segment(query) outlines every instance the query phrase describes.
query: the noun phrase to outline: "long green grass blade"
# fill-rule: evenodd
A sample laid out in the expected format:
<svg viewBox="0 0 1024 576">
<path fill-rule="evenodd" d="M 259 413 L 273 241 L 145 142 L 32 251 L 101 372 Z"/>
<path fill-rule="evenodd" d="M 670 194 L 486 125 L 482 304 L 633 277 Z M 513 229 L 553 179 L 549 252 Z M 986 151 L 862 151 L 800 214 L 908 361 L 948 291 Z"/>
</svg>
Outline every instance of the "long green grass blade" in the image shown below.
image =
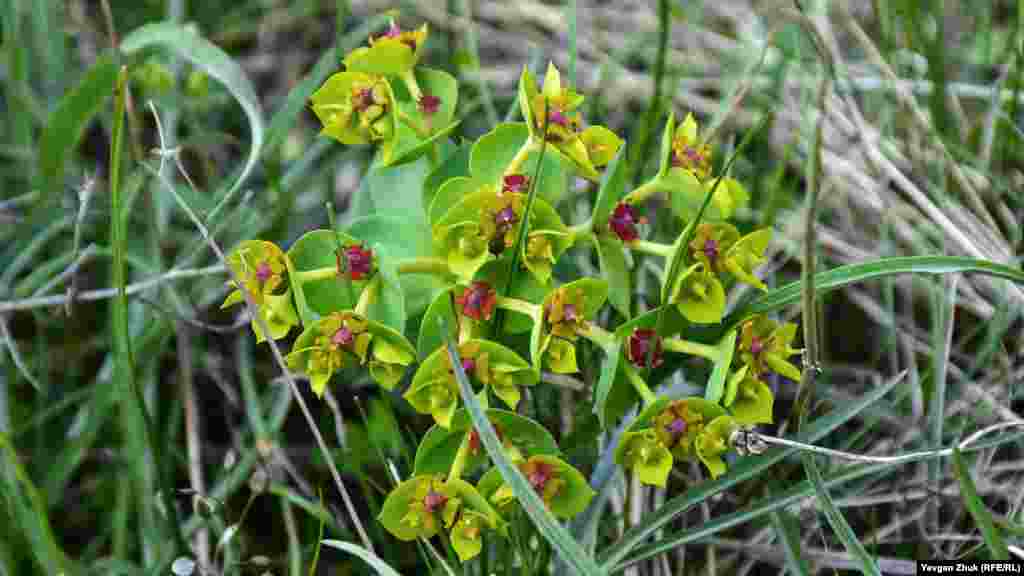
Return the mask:
<svg viewBox="0 0 1024 576">
<path fill-rule="evenodd" d="M 743 458 L 725 474 L 716 479 L 704 482 L 669 500 L 659 509 L 643 517 L 638 525 L 631 528 L 617 541 L 598 556 L 598 561 L 606 568 L 617 565 L 638 545 L 681 514 L 709 498 L 745 480 L 758 476 L 778 462 L 796 452 L 796 448 L 776 448 L 768 451 L 761 455 Z M 903 380 L 903 373 L 858 400 L 813 421 L 800 433 L 799 442 L 814 443 L 857 415 L 866 408 L 883 397 Z"/>
<path fill-rule="evenodd" d="M 460 390 L 463 401 L 467 407 L 472 421 L 488 454 L 505 481 L 511 488 L 516 498 L 539 532 L 558 552 L 563 559 L 574 568 L 576 574 L 587 575 L 602 575 L 606 573 L 556 520 L 547 509 L 544 503 L 522 474 L 507 457 L 492 425 L 485 415 L 466 375 L 454 343 L 441 316 L 442 331 L 446 336 L 446 343 L 449 356 Z"/>
<path fill-rule="evenodd" d="M 322 540 L 321 543 L 326 546 L 337 549 L 358 557 L 371 566 L 379 576 L 402 576 L 387 564 L 380 558 L 366 549 L 354 544 L 337 540 Z"/>
<path fill-rule="evenodd" d="M 962 497 L 965 505 L 979 528 L 986 545 L 994 560 L 1009 560 L 1009 553 L 1006 543 L 998 529 L 994 525 L 991 514 L 979 496 L 974 481 L 959 449 L 954 448 L 952 458 L 955 474 L 960 484 Z"/>
<path fill-rule="evenodd" d="M 847 285 L 899 274 L 942 274 L 975 272 L 1011 280 L 1019 284 L 1024 284 L 1024 271 L 1019 269 L 986 260 L 953 256 L 913 256 L 885 258 L 865 263 L 848 265 L 817 273 L 814 278 L 815 290 L 819 295 Z M 797 281 L 771 291 L 738 308 L 727 316 L 723 323 L 723 329 L 728 329 L 754 314 L 765 314 L 800 301 L 801 282 Z"/>
<path fill-rule="evenodd" d="M 107 55 L 101 57 L 85 75 L 77 87 L 62 98 L 57 107 L 49 116 L 39 144 L 38 167 L 42 190 L 39 204 L 43 206 L 60 197 L 63 191 L 64 167 L 68 157 L 76 147 L 91 119 L 97 114 L 104 103 L 114 91 L 118 70 L 116 63 Z"/>
<path fill-rule="evenodd" d="M 263 114 L 258 97 L 252 84 L 240 66 L 218 47 L 187 28 L 168 22 L 162 22 L 142 26 L 125 36 L 120 45 L 121 51 L 130 55 L 151 47 L 160 47 L 174 52 L 179 56 L 189 61 L 223 84 L 242 107 L 248 119 L 252 140 L 246 162 L 240 174 L 208 216 L 211 221 L 230 202 L 258 161 L 265 137 Z"/>
<path fill-rule="evenodd" d="M 836 535 L 847 550 L 860 563 L 862 573 L 869 576 L 881 576 L 877 562 L 868 552 L 835 504 L 824 483 L 820 471 L 814 461 L 814 454 L 805 451 L 802 455 L 804 469 L 816 491 L 818 501 L 821 505 L 828 521 Z"/>
</svg>

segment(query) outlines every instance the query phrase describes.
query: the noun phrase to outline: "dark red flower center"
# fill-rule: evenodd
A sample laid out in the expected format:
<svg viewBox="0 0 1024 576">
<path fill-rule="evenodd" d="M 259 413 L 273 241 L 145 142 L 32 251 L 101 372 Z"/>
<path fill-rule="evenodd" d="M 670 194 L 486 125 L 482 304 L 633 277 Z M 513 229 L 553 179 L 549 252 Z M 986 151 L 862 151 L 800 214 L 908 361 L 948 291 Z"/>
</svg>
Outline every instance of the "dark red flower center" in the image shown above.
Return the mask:
<svg viewBox="0 0 1024 576">
<path fill-rule="evenodd" d="M 441 101 L 439 97 L 427 94 L 424 94 L 418 102 L 420 111 L 424 114 L 429 116 L 437 112 Z"/>
<path fill-rule="evenodd" d="M 761 353 L 764 352 L 765 346 L 763 341 L 762 343 L 761 338 L 752 335 L 751 340 L 751 353 L 755 356 L 761 356 Z"/>
<path fill-rule="evenodd" d="M 474 371 L 476 367 L 476 363 L 474 359 L 470 358 L 463 358 L 461 361 L 462 368 L 465 373 L 470 374 Z"/>
<path fill-rule="evenodd" d="M 536 491 L 542 492 L 547 482 L 551 479 L 553 472 L 553 467 L 549 464 L 543 463 L 539 463 L 527 474 L 527 479 Z"/>
<path fill-rule="evenodd" d="M 529 181 L 527 176 L 520 174 L 512 174 L 503 177 L 503 192 L 512 192 L 516 193 L 525 191 L 528 185 Z"/>
<path fill-rule="evenodd" d="M 369 250 L 363 250 L 360 246 L 349 246 L 345 251 L 345 254 L 350 274 L 353 279 L 357 280 L 361 279 L 363 275 L 367 274 L 371 271 L 372 263 L 372 252 Z"/>
<path fill-rule="evenodd" d="M 568 117 L 560 110 L 558 108 L 554 108 L 549 111 L 548 118 L 549 122 L 553 123 L 562 127 L 568 127 L 570 122 Z"/>
<path fill-rule="evenodd" d="M 511 206 L 507 206 L 496 214 L 495 218 L 495 222 L 499 229 L 505 229 L 512 226 L 517 222 L 518 218 L 514 210 Z"/>
<path fill-rule="evenodd" d="M 570 303 L 563 306 L 563 320 L 568 322 L 572 322 L 578 319 L 577 311 L 577 307 L 573 304 Z"/>
<path fill-rule="evenodd" d="M 260 283 L 264 283 L 271 277 L 273 273 L 271 268 L 267 262 L 262 262 L 257 266 L 256 275 L 255 273 L 257 279 Z"/>
<path fill-rule="evenodd" d="M 430 490 L 424 498 L 423 505 L 427 512 L 432 513 L 445 505 L 448 499 L 446 496 L 440 493 Z"/>
<path fill-rule="evenodd" d="M 687 424 L 685 420 L 678 417 L 665 426 L 665 431 L 671 434 L 674 438 L 679 436 L 685 432 L 687 428 Z"/>
<path fill-rule="evenodd" d="M 355 106 L 358 112 L 363 112 L 375 103 L 373 95 L 372 88 L 361 88 L 356 96 Z"/>
<path fill-rule="evenodd" d="M 638 238 L 638 233 L 636 224 L 642 220 L 637 218 L 635 210 L 632 205 L 624 203 L 619 203 L 616 207 L 612 215 L 609 219 L 609 225 L 613 232 L 624 242 L 630 242 Z"/>
<path fill-rule="evenodd" d="M 354 338 L 352 331 L 347 326 L 343 326 L 333 334 L 331 340 L 334 345 L 341 346 L 347 346 L 351 344 Z"/>
<path fill-rule="evenodd" d="M 680 167 L 695 166 L 704 162 L 704 156 L 696 148 L 689 146 L 683 146 L 683 157 L 679 157 L 678 152 L 673 152 L 673 166 Z"/>
<path fill-rule="evenodd" d="M 706 257 L 712 262 L 714 262 L 718 256 L 719 252 L 718 247 L 718 242 L 713 239 L 709 238 L 706 239 L 703 247 L 703 251 Z"/>
<path fill-rule="evenodd" d="M 629 359 L 634 365 L 642 367 L 647 366 L 647 359 L 651 351 L 652 340 L 656 341 L 655 342 L 651 367 L 657 367 L 664 361 L 661 357 L 663 352 L 663 346 L 660 338 L 655 339 L 655 331 L 651 329 L 637 329 L 630 337 L 628 344 L 628 353 Z"/>
</svg>

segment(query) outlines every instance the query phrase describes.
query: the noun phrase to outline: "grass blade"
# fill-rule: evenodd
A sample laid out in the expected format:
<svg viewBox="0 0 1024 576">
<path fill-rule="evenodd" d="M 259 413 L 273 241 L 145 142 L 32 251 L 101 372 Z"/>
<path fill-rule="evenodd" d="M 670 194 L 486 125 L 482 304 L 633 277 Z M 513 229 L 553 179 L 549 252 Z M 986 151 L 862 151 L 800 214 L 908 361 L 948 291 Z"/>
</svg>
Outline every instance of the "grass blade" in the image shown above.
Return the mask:
<svg viewBox="0 0 1024 576">
<path fill-rule="evenodd" d="M 258 97 L 251 83 L 240 66 L 218 47 L 186 28 L 169 22 L 162 22 L 142 26 L 123 38 L 119 48 L 126 54 L 133 54 L 147 48 L 157 46 L 170 50 L 204 70 L 208 74 L 223 83 L 243 109 L 249 122 L 252 139 L 247 160 L 240 174 L 209 215 L 211 221 L 229 203 L 258 161 L 265 135 L 264 120 Z"/>
<path fill-rule="evenodd" d="M 459 385 L 461 395 L 484 447 L 505 481 L 511 488 L 517 500 L 530 518 L 540 534 L 556 549 L 564 560 L 574 568 L 576 574 L 591 575 L 602 575 L 606 572 L 600 568 L 593 559 L 572 537 L 567 530 L 558 523 L 523 475 L 511 462 L 505 454 L 500 440 L 475 396 L 456 349 L 442 318 L 440 318 L 442 331 L 446 336 L 447 351 Z"/>
<path fill-rule="evenodd" d="M 354 544 L 342 541 L 329 539 L 320 541 L 323 545 L 343 551 L 360 558 L 372 567 L 379 576 L 402 576 L 387 564 L 379 557 L 363 548 Z"/>
<path fill-rule="evenodd" d="M 1024 272 L 1019 269 L 986 260 L 954 256 L 913 256 L 884 258 L 869 262 L 844 266 L 817 273 L 814 277 L 815 289 L 818 295 L 847 285 L 899 274 L 942 274 L 972 272 L 1008 279 L 1019 284 L 1024 284 Z M 723 322 L 723 328 L 727 330 L 754 314 L 765 314 L 800 301 L 801 282 L 796 281 L 766 293 L 732 312 Z"/>
<path fill-rule="evenodd" d="M 710 497 L 743 481 L 757 476 L 781 460 L 796 452 L 795 448 L 771 449 L 760 456 L 747 457 L 741 460 L 725 474 L 716 479 L 704 482 L 669 500 L 660 508 L 642 518 L 640 523 L 629 530 L 616 542 L 599 555 L 598 560 L 606 569 L 618 564 L 638 545 L 681 514 Z M 799 435 L 800 442 L 814 443 L 857 415 L 863 410 L 883 397 L 904 379 L 905 373 L 901 374 L 856 401 L 810 423 Z"/>
<path fill-rule="evenodd" d="M 978 526 L 985 542 L 994 560 L 1009 560 L 1009 553 L 1006 543 L 993 523 L 991 514 L 979 496 L 976 487 L 969 470 L 959 449 L 954 448 L 952 457 L 955 475 L 960 483 L 962 497 L 965 505 Z"/>
<path fill-rule="evenodd" d="M 877 563 L 866 550 L 842 514 L 836 506 L 825 485 L 820 472 L 815 463 L 813 454 L 805 452 L 802 456 L 804 468 L 817 494 L 818 501 L 821 505 L 829 523 L 848 552 L 860 562 L 862 574 L 873 576 L 882 576 Z"/>
</svg>

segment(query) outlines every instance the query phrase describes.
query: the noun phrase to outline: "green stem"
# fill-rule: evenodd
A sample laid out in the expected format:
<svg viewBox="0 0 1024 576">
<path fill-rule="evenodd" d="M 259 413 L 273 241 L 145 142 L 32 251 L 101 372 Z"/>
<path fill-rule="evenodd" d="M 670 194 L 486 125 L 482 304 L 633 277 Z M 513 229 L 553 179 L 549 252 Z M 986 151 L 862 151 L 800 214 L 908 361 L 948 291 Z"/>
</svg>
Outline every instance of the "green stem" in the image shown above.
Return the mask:
<svg viewBox="0 0 1024 576">
<path fill-rule="evenodd" d="M 361 293 L 354 309 L 354 312 L 359 315 L 365 317 L 369 306 L 376 298 L 376 293 L 380 286 L 382 277 L 378 274 L 371 280 Z"/>
<path fill-rule="evenodd" d="M 642 399 L 645 407 L 653 404 L 657 399 L 656 395 L 652 392 L 646 383 L 635 370 L 627 368 L 624 372 L 634 389 Z"/>
<path fill-rule="evenodd" d="M 614 334 L 605 330 L 593 322 L 585 322 L 583 329 L 578 331 L 578 334 L 590 340 L 605 350 L 609 349 L 615 342 L 615 338 Z"/>
<path fill-rule="evenodd" d="M 415 102 L 419 102 L 422 97 L 422 92 L 413 73 L 413 69 L 408 69 L 400 74 L 400 77 Z"/>
<path fill-rule="evenodd" d="M 461 442 L 449 473 L 448 482 L 460 478 L 465 468 L 466 462 L 469 455 L 471 432 L 467 431 Z"/>
<path fill-rule="evenodd" d="M 541 317 L 542 311 L 540 306 L 526 301 L 514 298 L 501 296 L 497 296 L 496 303 L 497 307 L 516 312 L 529 316 L 536 322 L 540 321 Z"/>
<path fill-rule="evenodd" d="M 719 352 L 716 347 L 679 338 L 665 338 L 663 342 L 664 349 L 670 351 L 702 357 L 710 360 L 714 362 L 719 359 Z"/>
<path fill-rule="evenodd" d="M 659 256 L 667 259 L 672 257 L 673 250 L 673 246 L 669 244 L 665 244 L 637 239 L 625 245 L 636 251 Z"/>
<path fill-rule="evenodd" d="M 573 244 L 593 239 L 594 235 L 593 230 L 593 218 L 588 218 L 587 220 L 577 225 L 569 227 L 569 241 Z"/>
<path fill-rule="evenodd" d="M 520 172 L 523 164 L 531 152 L 532 152 L 537 148 L 532 137 L 527 140 L 517 152 L 504 171 L 505 176 L 515 174 Z"/>
<path fill-rule="evenodd" d="M 425 140 L 430 137 L 430 132 L 426 130 L 421 126 L 411 117 L 403 112 L 399 112 L 398 115 L 399 119 L 416 133 L 418 137 Z"/>
<path fill-rule="evenodd" d="M 655 177 L 633 190 L 623 198 L 623 202 L 630 203 L 640 203 L 656 193 L 663 190 L 658 177 Z"/>
</svg>

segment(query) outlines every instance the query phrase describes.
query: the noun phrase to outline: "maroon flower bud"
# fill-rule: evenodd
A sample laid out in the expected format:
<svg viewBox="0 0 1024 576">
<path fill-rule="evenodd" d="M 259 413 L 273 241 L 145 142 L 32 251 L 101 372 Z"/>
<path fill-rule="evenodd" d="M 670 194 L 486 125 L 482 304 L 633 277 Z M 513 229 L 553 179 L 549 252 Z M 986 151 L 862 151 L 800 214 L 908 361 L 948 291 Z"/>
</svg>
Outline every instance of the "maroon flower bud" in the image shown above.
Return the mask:
<svg viewBox="0 0 1024 576">
<path fill-rule="evenodd" d="M 332 345 L 340 346 L 348 346 L 353 342 L 354 336 L 351 330 L 347 326 L 343 326 L 333 334 L 331 338 Z"/>
<path fill-rule="evenodd" d="M 493 313 L 494 308 L 496 304 L 496 293 L 487 282 L 475 282 L 463 291 L 462 295 L 456 298 L 456 302 L 460 307 L 463 314 L 476 320 L 489 320 Z"/>
<path fill-rule="evenodd" d="M 371 88 L 361 88 L 356 94 L 353 104 L 358 112 L 362 112 L 366 110 L 375 103 L 372 90 Z"/>
<path fill-rule="evenodd" d="M 512 226 L 518 221 L 518 217 L 515 212 L 512 206 L 508 206 L 499 211 L 495 216 L 495 223 L 499 230 L 506 230 Z"/>
<path fill-rule="evenodd" d="M 630 362 L 639 367 L 643 367 L 647 366 L 647 358 L 651 348 L 652 340 L 655 340 L 654 345 L 654 350 L 651 367 L 655 368 L 659 366 L 663 363 L 663 346 L 661 338 L 657 337 L 653 329 L 636 329 L 628 339 L 627 348 L 627 356 Z"/>
<path fill-rule="evenodd" d="M 608 225 L 617 236 L 624 242 L 631 242 L 637 239 L 639 236 L 636 226 L 647 222 L 646 218 L 637 216 L 635 208 L 631 204 L 625 203 L 619 203 L 616 207 L 609 219 Z"/>
<path fill-rule="evenodd" d="M 552 108 L 549 112 L 548 118 L 549 122 L 560 126 L 564 128 L 569 126 L 570 120 L 562 111 L 557 108 Z"/>
<path fill-rule="evenodd" d="M 431 489 L 424 498 L 423 503 L 425 510 L 429 513 L 433 513 L 443 507 L 447 503 L 448 499 L 446 496 Z"/>
<path fill-rule="evenodd" d="M 537 462 L 528 472 L 527 479 L 533 488 L 539 493 L 543 493 L 546 484 L 553 477 L 553 466 L 547 463 L 541 462 Z"/>
<path fill-rule="evenodd" d="M 676 438 L 686 432 L 687 426 L 686 420 L 677 417 L 668 424 L 664 426 L 665 430 L 675 438 Z"/>
<path fill-rule="evenodd" d="M 577 320 L 578 316 L 576 305 L 568 303 L 563 306 L 563 322 L 573 322 Z"/>
<path fill-rule="evenodd" d="M 272 276 L 273 272 L 268 262 L 262 262 L 257 266 L 256 275 L 255 273 L 257 279 L 261 284 L 264 283 Z"/>
<path fill-rule="evenodd" d="M 502 192 L 522 193 L 526 191 L 529 185 L 529 179 L 526 175 L 518 174 L 504 175 Z"/>
<path fill-rule="evenodd" d="M 371 250 L 365 249 L 359 245 L 353 245 L 345 248 L 344 253 L 349 274 L 352 280 L 360 280 L 372 271 L 373 254 Z"/>
<path fill-rule="evenodd" d="M 476 362 L 471 358 L 465 358 L 461 360 L 461 364 L 464 372 L 468 375 L 468 374 L 472 374 L 476 367 Z"/>
<path fill-rule="evenodd" d="M 435 114 L 438 110 L 441 101 L 439 97 L 427 94 L 423 94 L 419 99 L 418 104 L 420 112 L 428 116 Z"/>
<path fill-rule="evenodd" d="M 705 255 L 708 259 L 713 264 L 717 258 L 719 254 L 718 242 L 713 239 L 710 238 L 706 239 L 703 247 L 703 251 Z"/>
<path fill-rule="evenodd" d="M 764 344 L 760 338 L 754 335 L 751 339 L 750 351 L 752 355 L 756 357 L 760 355 L 764 348 Z"/>
</svg>

